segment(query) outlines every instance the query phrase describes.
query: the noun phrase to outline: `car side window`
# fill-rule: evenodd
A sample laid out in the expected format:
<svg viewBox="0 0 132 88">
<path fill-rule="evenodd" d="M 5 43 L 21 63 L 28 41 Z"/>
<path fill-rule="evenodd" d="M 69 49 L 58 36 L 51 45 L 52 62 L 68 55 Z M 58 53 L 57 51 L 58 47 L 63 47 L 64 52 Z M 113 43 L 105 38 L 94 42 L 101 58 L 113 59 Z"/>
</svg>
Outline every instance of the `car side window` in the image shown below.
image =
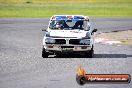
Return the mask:
<svg viewBox="0 0 132 88">
<path fill-rule="evenodd" d="M 84 21 L 84 30 L 89 31 L 90 29 L 90 25 L 88 21 Z"/>
<path fill-rule="evenodd" d="M 88 23 L 87 28 L 87 30 L 90 30 L 90 26 L 91 27 Z"/>
</svg>

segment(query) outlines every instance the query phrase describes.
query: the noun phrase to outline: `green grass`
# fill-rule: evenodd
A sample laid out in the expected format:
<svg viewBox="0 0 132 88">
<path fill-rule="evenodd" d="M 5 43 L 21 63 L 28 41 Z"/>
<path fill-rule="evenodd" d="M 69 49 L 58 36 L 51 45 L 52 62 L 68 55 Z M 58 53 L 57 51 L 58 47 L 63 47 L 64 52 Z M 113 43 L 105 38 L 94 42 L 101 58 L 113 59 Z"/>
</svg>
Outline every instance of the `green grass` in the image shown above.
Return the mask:
<svg viewBox="0 0 132 88">
<path fill-rule="evenodd" d="M 0 18 L 15 18 L 13 17 L 22 18 L 44 18 L 49 17 L 56 14 L 78 14 L 87 15 L 91 17 L 132 17 L 132 0 L 81 0 L 76 0 L 75 4 L 72 3 L 74 2 L 68 2 L 68 0 L 61 0 L 62 1 L 64 2 L 59 2 L 60 0 L 54 0 L 57 2 L 53 2 L 53 0 L 7 0 L 9 2 L 4 2 L 5 0 L 2 2 L 1 2 L 2 0 L 0 0 L 0 2 L 5 4 L 1 4 L 0 5 Z M 24 4 L 28 1 L 31 2 L 28 4 Z M 57 4 L 59 3 L 66 3 L 64 4 Z M 17 2 L 17 1 L 21 1 L 22 2 Z M 71 0 L 71 1 L 75 1 L 75 0 Z M 4 3 L 8 3 L 9 4 L 6 4 Z M 85 1 L 85 5 L 84 3 Z M 17 3 L 19 4 L 16 4 Z"/>
<path fill-rule="evenodd" d="M 6 3 L 11 4 L 21 4 L 26 3 L 39 4 L 61 4 L 59 3 L 68 4 L 72 4 L 70 3 L 74 4 L 73 3 L 77 4 L 84 3 L 82 4 L 86 3 L 84 4 L 89 3 L 113 3 L 111 4 L 116 3 L 127 3 L 132 2 L 132 0 L 0 0 L 0 3 L 2 3 L 6 4 L 4 3 L 8 4 Z"/>
</svg>

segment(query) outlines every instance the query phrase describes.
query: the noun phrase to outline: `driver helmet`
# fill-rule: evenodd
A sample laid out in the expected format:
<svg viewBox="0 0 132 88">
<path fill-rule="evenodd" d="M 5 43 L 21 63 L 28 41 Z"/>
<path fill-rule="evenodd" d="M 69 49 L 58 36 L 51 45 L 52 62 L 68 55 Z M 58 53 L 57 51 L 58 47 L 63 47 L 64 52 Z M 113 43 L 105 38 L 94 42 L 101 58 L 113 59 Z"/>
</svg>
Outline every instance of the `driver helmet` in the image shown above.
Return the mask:
<svg viewBox="0 0 132 88">
<path fill-rule="evenodd" d="M 56 27 L 57 28 L 61 28 L 63 25 L 64 21 L 62 20 L 58 20 L 60 21 L 55 21 Z"/>
</svg>

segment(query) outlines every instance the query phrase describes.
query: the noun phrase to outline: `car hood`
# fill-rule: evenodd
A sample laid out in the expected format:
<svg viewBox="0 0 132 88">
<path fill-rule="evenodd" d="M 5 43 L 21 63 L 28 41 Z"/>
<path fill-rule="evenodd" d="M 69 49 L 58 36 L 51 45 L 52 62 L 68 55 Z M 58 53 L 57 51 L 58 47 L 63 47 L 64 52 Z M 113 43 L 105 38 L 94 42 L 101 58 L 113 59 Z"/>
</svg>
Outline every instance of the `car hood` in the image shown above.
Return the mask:
<svg viewBox="0 0 132 88">
<path fill-rule="evenodd" d="M 53 37 L 69 37 L 69 38 L 71 37 L 74 38 L 72 37 L 77 38 L 81 38 L 86 36 L 86 33 L 89 31 L 79 30 L 50 30 L 49 33 L 50 31 L 50 36 Z"/>
</svg>

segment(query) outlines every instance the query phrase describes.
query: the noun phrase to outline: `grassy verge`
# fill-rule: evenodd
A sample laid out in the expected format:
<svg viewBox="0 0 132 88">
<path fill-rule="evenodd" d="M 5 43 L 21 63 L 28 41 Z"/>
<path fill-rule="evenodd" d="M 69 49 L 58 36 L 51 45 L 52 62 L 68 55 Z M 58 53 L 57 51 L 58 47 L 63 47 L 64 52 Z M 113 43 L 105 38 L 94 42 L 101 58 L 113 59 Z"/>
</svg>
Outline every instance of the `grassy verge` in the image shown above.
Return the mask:
<svg viewBox="0 0 132 88">
<path fill-rule="evenodd" d="M 121 3 L 119 4 L 126 3 L 131 3 L 132 1 L 130 0 L 0 0 L 0 3 L 7 4 L 22 4 L 26 3 L 35 4 L 81 4 L 96 3 L 112 3 L 110 4 L 117 3 Z"/>
<path fill-rule="evenodd" d="M 76 0 L 76 3 L 75 0 L 61 0 L 61 3 L 60 0 L 7 0 L 9 2 L 5 2 L 6 0 L 1 0 L 0 9 L 0 18 L 12 18 L 16 17 L 20 18 L 42 18 L 49 17 L 55 14 L 78 14 L 87 15 L 91 17 L 132 17 L 132 1 L 130 0 L 95 0 Z M 17 2 L 20 1 L 22 2 Z"/>
</svg>

